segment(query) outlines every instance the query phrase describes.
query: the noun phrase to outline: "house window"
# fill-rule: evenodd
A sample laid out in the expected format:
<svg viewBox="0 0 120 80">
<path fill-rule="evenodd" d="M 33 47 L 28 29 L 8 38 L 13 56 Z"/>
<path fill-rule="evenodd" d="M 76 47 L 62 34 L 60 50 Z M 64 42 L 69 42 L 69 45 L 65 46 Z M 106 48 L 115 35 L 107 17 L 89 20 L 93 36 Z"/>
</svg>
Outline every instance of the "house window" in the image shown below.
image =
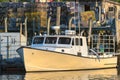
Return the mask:
<svg viewBox="0 0 120 80">
<path fill-rule="evenodd" d="M 114 11 L 114 8 L 113 7 L 109 7 L 109 11 Z"/>
</svg>

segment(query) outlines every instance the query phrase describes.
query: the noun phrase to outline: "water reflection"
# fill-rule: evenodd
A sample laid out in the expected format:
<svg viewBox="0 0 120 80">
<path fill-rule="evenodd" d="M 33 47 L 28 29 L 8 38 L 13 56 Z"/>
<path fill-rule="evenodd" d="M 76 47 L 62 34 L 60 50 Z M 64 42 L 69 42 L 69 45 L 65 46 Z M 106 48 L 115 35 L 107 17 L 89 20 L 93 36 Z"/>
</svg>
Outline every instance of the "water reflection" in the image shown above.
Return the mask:
<svg viewBox="0 0 120 80">
<path fill-rule="evenodd" d="M 25 80 L 118 80 L 117 71 L 116 69 L 105 69 L 103 70 L 96 70 L 82 71 L 77 71 L 63 72 L 48 72 L 44 73 L 46 72 L 42 73 L 44 72 L 40 73 L 27 73 L 25 76 Z"/>
<path fill-rule="evenodd" d="M 0 76 L 0 80 L 120 80 L 120 78 L 118 74 L 117 69 L 105 69 L 101 70 L 97 70 L 81 71 L 70 71 L 66 72 L 68 71 L 62 72 L 47 72 L 31 73 L 26 73 L 24 76 L 23 74 L 19 75 L 16 74 L 12 75 L 14 74 L 6 75 L 2 75 Z"/>
<path fill-rule="evenodd" d="M 0 80 L 24 80 L 24 75 L 16 75 L 10 74 L 12 75 L 8 74 L 10 75 L 0 75 Z"/>
</svg>

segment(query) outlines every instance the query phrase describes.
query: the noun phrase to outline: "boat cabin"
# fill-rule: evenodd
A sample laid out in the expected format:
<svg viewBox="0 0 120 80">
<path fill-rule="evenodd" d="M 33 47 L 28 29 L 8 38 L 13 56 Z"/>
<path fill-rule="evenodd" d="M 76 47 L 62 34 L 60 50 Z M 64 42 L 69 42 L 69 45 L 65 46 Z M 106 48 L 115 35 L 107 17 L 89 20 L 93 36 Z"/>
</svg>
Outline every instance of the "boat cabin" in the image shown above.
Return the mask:
<svg viewBox="0 0 120 80">
<path fill-rule="evenodd" d="M 35 36 L 33 39 L 31 47 L 34 48 L 46 50 L 53 51 L 61 53 L 72 54 L 72 55 L 87 56 L 88 54 L 88 50 L 87 46 L 86 37 L 81 36 L 77 36 L 63 35 L 45 35 L 41 36 Z"/>
<path fill-rule="evenodd" d="M 82 36 L 78 36 L 74 34 L 76 33 L 73 31 L 66 31 L 65 35 L 49 35 L 35 36 L 33 39 L 31 47 L 34 48 L 44 50 L 56 52 L 60 53 L 64 53 L 74 55 L 86 57 L 94 57 L 94 58 L 98 57 L 98 56 L 103 58 L 104 57 L 110 57 L 114 56 L 114 52 L 113 54 L 108 54 L 110 55 L 106 54 L 107 55 L 103 54 L 101 54 L 103 55 L 99 54 L 99 52 L 92 49 L 88 49 L 86 37 Z"/>
</svg>

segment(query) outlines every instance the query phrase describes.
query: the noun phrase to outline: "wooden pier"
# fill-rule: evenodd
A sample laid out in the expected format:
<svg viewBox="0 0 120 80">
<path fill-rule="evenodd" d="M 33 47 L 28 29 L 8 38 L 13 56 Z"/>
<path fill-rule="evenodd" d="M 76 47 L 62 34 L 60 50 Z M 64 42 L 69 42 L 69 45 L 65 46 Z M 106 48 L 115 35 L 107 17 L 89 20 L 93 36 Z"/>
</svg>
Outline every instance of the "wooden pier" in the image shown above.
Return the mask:
<svg viewBox="0 0 120 80">
<path fill-rule="evenodd" d="M 8 72 L 7 73 L 11 72 L 9 73 L 20 73 L 25 72 L 25 70 L 23 62 L 17 61 L 3 60 L 0 62 L 0 74 Z"/>
</svg>

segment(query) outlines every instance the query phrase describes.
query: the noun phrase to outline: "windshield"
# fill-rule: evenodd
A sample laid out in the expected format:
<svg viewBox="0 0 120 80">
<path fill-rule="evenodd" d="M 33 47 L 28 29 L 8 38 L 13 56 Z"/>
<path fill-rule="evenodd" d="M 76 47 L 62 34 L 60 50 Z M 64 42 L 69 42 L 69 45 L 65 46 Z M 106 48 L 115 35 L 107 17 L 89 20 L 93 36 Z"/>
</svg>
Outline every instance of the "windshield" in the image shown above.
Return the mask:
<svg viewBox="0 0 120 80">
<path fill-rule="evenodd" d="M 35 37 L 33 41 L 33 44 L 43 44 L 44 38 L 45 37 Z"/>
<path fill-rule="evenodd" d="M 57 37 L 46 37 L 45 44 L 55 44 L 57 40 Z"/>
<path fill-rule="evenodd" d="M 60 37 L 58 41 L 58 44 L 70 44 L 71 40 L 71 38 L 64 37 Z"/>
</svg>

